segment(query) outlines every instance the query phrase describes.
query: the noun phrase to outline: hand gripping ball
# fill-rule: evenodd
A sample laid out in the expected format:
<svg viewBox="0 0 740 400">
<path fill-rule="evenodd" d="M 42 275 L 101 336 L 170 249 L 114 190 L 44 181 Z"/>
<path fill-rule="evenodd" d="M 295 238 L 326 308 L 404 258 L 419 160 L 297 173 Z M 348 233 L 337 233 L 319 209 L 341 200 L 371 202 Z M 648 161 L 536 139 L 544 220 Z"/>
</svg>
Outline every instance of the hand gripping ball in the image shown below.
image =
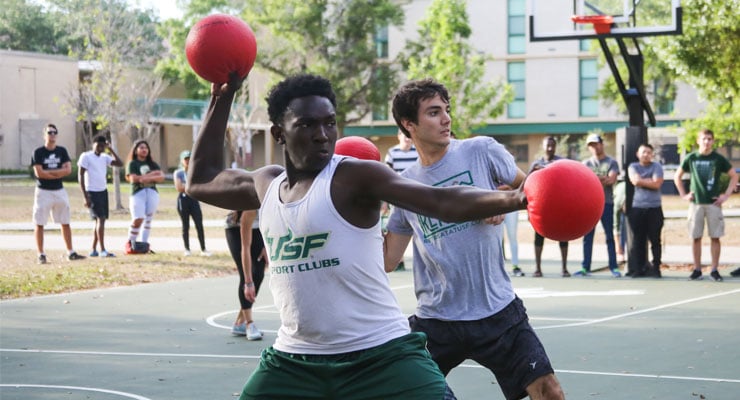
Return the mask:
<svg viewBox="0 0 740 400">
<path fill-rule="evenodd" d="M 351 156 L 359 159 L 368 160 L 380 161 L 381 157 L 379 150 L 372 141 L 363 137 L 355 136 L 347 136 L 336 141 L 335 148 L 335 154 L 342 155 Z"/>
<path fill-rule="evenodd" d="M 240 78 L 246 77 L 255 62 L 257 51 L 257 46 L 254 34 L 248 25 L 238 17 L 222 14 L 215 14 L 206 17 L 197 22 L 190 30 L 186 39 L 185 48 L 187 60 L 194 72 L 202 78 L 213 83 L 228 83 L 230 72 L 237 72 Z"/>
<path fill-rule="evenodd" d="M 596 226 L 604 210 L 605 200 L 603 188 L 600 181 L 593 171 L 581 163 L 573 160 L 558 160 L 542 169 L 532 172 L 527 178 L 523 187 L 528 203 L 527 208 L 530 222 L 536 232 L 549 239 L 560 241 L 570 241 L 583 236 Z"/>
</svg>

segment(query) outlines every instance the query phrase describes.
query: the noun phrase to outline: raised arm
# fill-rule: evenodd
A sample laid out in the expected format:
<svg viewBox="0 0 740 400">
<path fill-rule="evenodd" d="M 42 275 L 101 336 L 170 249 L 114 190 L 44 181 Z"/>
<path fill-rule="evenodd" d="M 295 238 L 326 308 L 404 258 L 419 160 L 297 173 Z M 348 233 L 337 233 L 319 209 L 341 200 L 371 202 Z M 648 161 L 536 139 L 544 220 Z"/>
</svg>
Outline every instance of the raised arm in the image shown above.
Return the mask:
<svg viewBox="0 0 740 400">
<path fill-rule="evenodd" d="M 241 80 L 234 76 L 228 85 L 212 85 L 212 95 L 208 110 L 192 151 L 188 171 L 187 194 L 199 200 L 222 208 L 236 210 L 257 209 L 260 205 L 260 200 L 254 178 L 276 176 L 282 170 L 278 167 L 264 167 L 254 172 L 234 169 L 224 169 L 225 162 L 224 155 L 225 136 L 229 115 L 235 92 L 241 85 Z"/>
</svg>

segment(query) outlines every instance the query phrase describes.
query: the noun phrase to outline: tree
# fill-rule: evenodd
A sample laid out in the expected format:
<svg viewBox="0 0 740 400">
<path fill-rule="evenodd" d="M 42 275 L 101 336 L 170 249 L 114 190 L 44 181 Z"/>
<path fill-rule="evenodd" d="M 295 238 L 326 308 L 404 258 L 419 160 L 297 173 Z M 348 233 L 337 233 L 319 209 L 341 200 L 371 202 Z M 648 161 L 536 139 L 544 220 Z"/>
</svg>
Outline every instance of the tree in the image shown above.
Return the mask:
<svg viewBox="0 0 740 400">
<path fill-rule="evenodd" d="M 95 131 L 110 130 L 112 148 L 117 151 L 119 134 L 128 136 L 131 142 L 140 137 L 147 138 L 158 129 L 149 124 L 150 110 L 155 100 L 164 88 L 161 77 L 151 72 L 163 51 L 162 41 L 156 32 L 156 21 L 151 19 L 150 13 L 129 9 L 128 3 L 123 0 L 72 0 L 54 0 L 53 7 L 59 10 L 58 17 L 63 18 L 73 43 L 71 54 L 82 60 L 87 60 L 94 67 L 92 73 L 79 83 L 79 91 L 68 93 L 67 111 L 75 115 L 86 129 L 82 139 L 88 148 Z M 122 209 L 119 173 L 114 169 L 114 180 L 116 209 Z M 86 122 L 95 124 L 95 130 Z"/>
<path fill-rule="evenodd" d="M 66 32 L 62 31 L 57 23 L 56 13 L 46 12 L 44 7 L 30 0 L 3 0 L 0 10 L 0 48 L 21 51 L 37 52 L 49 54 L 66 54 L 68 47 Z"/>
<path fill-rule="evenodd" d="M 193 0 L 188 3 L 183 27 L 173 20 L 165 24 L 167 37 L 172 44 L 171 57 L 161 63 L 159 68 L 166 72 L 166 77 L 176 77 L 202 96 L 207 94 L 202 81 L 195 80 L 184 58 L 184 37 L 187 33 L 185 26 L 191 26 L 200 18 L 213 12 L 222 12 L 241 16 L 253 29 L 257 38 L 258 52 L 256 66 L 279 77 L 305 72 L 322 75 L 331 81 L 337 96 L 337 121 L 340 132 L 346 124 L 359 121 L 373 110 L 387 108 L 391 91 L 396 85 L 396 67 L 392 60 L 379 57 L 376 40 L 377 33 L 388 26 L 399 26 L 403 21 L 402 1 L 388 0 L 349 1 L 345 0 L 286 0 L 278 2 L 270 0 L 254 0 L 246 4 L 241 1 L 213 0 Z"/>
<path fill-rule="evenodd" d="M 476 127 L 482 126 L 503 113 L 505 105 L 513 99 L 513 90 L 509 85 L 500 81 L 487 81 L 485 75 L 486 63 L 493 58 L 478 52 L 468 43 L 472 30 L 469 26 L 465 0 L 434 0 L 428 9 L 425 17 L 419 24 L 418 35 L 420 40 L 407 43 L 404 59 L 409 79 L 416 79 L 430 77 L 444 84 L 450 92 L 451 111 L 454 116 L 452 120 L 452 130 L 457 137 L 468 137 Z"/>
</svg>

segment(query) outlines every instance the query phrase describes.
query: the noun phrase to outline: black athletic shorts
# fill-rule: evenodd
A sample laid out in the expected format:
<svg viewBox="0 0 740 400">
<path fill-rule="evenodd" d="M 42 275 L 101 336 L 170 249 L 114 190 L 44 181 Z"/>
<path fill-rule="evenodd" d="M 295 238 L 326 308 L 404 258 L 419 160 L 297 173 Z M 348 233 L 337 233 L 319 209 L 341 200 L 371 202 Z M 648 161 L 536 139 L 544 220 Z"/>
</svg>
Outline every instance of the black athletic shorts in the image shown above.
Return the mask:
<svg viewBox="0 0 740 400">
<path fill-rule="evenodd" d="M 445 321 L 434 319 L 423 319 L 412 315 L 409 319 L 411 330 L 427 333 L 427 348 L 445 376 L 455 367 L 467 359 L 473 360 L 492 371 L 507 399 L 521 399 L 527 396 L 526 387 L 539 377 L 553 373 L 553 368 L 542 344 L 529 323 L 523 303 L 518 297 L 499 312 L 485 319 L 470 321 Z"/>
<path fill-rule="evenodd" d="M 108 219 L 109 215 L 109 209 L 108 194 L 107 190 L 97 192 L 87 192 L 90 198 L 90 207 L 89 211 L 92 219 Z"/>
</svg>

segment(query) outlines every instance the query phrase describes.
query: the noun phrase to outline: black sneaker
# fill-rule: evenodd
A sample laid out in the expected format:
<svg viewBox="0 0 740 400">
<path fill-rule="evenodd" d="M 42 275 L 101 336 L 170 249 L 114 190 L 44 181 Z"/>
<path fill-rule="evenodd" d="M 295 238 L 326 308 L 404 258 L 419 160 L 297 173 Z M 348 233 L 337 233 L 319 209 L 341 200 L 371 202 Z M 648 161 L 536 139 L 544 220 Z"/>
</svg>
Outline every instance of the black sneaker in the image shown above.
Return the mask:
<svg viewBox="0 0 740 400">
<path fill-rule="evenodd" d="M 740 267 L 730 272 L 730 275 L 733 277 L 740 277 Z"/>
<path fill-rule="evenodd" d="M 694 270 L 690 276 L 689 279 L 692 280 L 699 280 L 703 279 L 701 270 Z"/>
<path fill-rule="evenodd" d="M 38 264 L 45 264 L 47 263 L 47 259 L 45 254 L 42 254 L 38 256 Z"/>
<path fill-rule="evenodd" d="M 723 279 L 717 270 L 713 270 L 710 274 L 711 277 L 714 281 L 719 282 L 723 281 Z"/>
<path fill-rule="evenodd" d="M 73 252 L 67 256 L 67 258 L 69 261 L 82 260 L 86 258 L 87 257 L 77 254 L 79 253 Z"/>
<path fill-rule="evenodd" d="M 525 274 L 520 268 L 515 266 L 512 270 L 512 275 L 516 277 L 521 277 L 525 276 Z"/>
</svg>

